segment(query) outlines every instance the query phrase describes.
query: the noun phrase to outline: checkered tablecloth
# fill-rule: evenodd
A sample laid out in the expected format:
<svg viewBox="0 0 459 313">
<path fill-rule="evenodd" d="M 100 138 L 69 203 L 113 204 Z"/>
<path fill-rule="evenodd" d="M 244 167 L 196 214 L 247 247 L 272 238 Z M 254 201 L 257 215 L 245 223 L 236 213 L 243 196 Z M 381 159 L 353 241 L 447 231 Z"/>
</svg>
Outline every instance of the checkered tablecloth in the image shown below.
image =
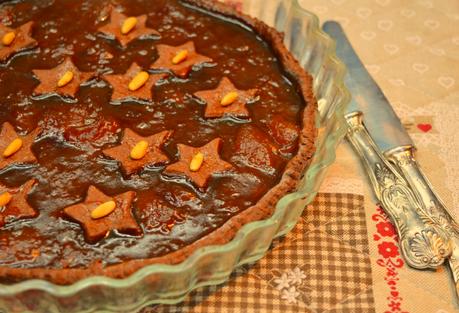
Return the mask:
<svg viewBox="0 0 459 313">
<path fill-rule="evenodd" d="M 202 288 L 192 293 L 183 304 L 174 306 L 157 306 L 146 309 L 143 313 L 156 312 L 233 312 L 237 311 L 250 312 L 317 312 L 325 309 L 331 312 L 375 312 L 372 289 L 372 280 L 363 197 L 359 195 L 321 193 L 316 199 L 304 212 L 294 231 L 284 238 L 275 241 L 265 258 L 255 264 L 242 267 L 235 272 L 229 282 L 220 286 Z"/>
<path fill-rule="evenodd" d="M 223 285 L 204 288 L 195 291 L 182 304 L 171 306 L 160 305 L 144 309 L 143 313 L 164 312 L 348 312 L 450 313 L 459 311 L 459 303 L 454 295 L 448 271 L 445 267 L 432 271 L 417 271 L 406 266 L 400 254 L 394 229 L 383 212 L 375 203 L 371 190 L 357 158 L 345 141 L 338 149 L 336 162 L 331 168 L 318 196 L 306 209 L 296 228 L 286 237 L 275 242 L 266 256 L 255 264 L 238 269 L 229 281 Z M 317 14 L 321 21 L 336 20 L 341 23 L 360 57 L 388 98 L 418 147 L 417 157 L 434 186 L 454 215 L 459 216 L 459 141 L 457 134 L 459 115 L 459 2 L 448 0 L 419 0 L 405 1 L 383 0 L 299 0 L 304 7 Z M 240 9 L 244 10 L 240 0 L 225 0 Z M 260 4 L 276 0 L 259 0 Z"/>
</svg>

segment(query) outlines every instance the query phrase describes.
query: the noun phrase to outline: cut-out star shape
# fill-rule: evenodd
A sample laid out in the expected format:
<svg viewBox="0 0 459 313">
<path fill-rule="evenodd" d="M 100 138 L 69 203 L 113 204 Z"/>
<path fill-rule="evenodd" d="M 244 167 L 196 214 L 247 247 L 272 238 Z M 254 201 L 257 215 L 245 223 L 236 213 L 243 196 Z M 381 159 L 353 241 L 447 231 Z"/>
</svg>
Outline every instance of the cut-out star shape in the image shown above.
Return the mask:
<svg viewBox="0 0 459 313">
<path fill-rule="evenodd" d="M 231 164 L 221 159 L 219 155 L 219 152 L 222 142 L 221 138 L 216 138 L 205 145 L 201 147 L 193 147 L 182 144 L 178 144 L 179 161 L 166 167 L 165 171 L 163 173 L 168 176 L 185 176 L 200 188 L 204 188 L 207 186 L 208 182 L 213 175 L 225 172 L 234 168 Z M 201 167 L 196 171 L 190 171 L 190 164 L 192 160 L 197 153 L 202 153 L 204 157 Z"/>
<path fill-rule="evenodd" d="M 22 25 L 15 29 L 10 28 L 0 24 L 0 38 L 3 38 L 4 35 L 8 33 L 13 32 L 15 36 L 14 40 L 8 45 L 4 45 L 2 41 L 0 41 L 0 61 L 2 62 L 7 60 L 11 56 L 18 52 L 37 46 L 37 41 L 31 37 L 31 33 L 33 22 L 29 22 Z"/>
<path fill-rule="evenodd" d="M 94 72 L 82 72 L 75 66 L 70 58 L 66 58 L 62 63 L 55 67 L 50 69 L 34 69 L 33 72 L 40 82 L 40 83 L 34 90 L 34 95 L 51 94 L 57 94 L 74 98 L 79 89 L 81 84 L 85 82 L 94 76 Z M 61 87 L 58 86 L 58 83 L 66 72 L 73 72 L 73 77 L 70 82 Z"/>
<path fill-rule="evenodd" d="M 110 22 L 100 27 L 98 31 L 112 38 L 116 38 L 120 42 L 123 47 L 127 46 L 130 42 L 138 38 L 140 38 L 154 35 L 155 36 L 161 36 L 157 31 L 146 26 L 147 15 L 136 16 L 137 21 L 136 25 L 132 30 L 125 34 L 122 33 L 121 29 L 123 24 L 128 17 L 115 9 L 111 8 L 110 18 Z"/>
<path fill-rule="evenodd" d="M 27 200 L 28 195 L 37 181 L 33 179 L 28 181 L 20 187 L 15 188 L 11 188 L 0 184 L 0 196 L 7 192 L 10 194 L 11 198 L 7 204 L 0 208 L 0 228 L 7 224 L 10 221 L 21 219 L 29 218 L 33 218 L 38 216 L 39 212 L 30 205 Z"/>
<path fill-rule="evenodd" d="M 184 44 L 179 46 L 157 45 L 157 50 L 160 57 L 155 61 L 151 67 L 153 69 L 166 69 L 172 71 L 176 75 L 183 78 L 187 77 L 193 66 L 214 61 L 210 58 L 196 52 L 194 42 L 190 41 Z M 175 65 L 172 61 L 177 54 L 182 51 L 187 51 L 187 57 L 181 62 Z"/>
<path fill-rule="evenodd" d="M 124 131 L 123 137 L 120 145 L 102 151 L 105 155 L 121 162 L 123 168 L 127 175 L 129 175 L 139 170 L 144 167 L 149 165 L 156 166 L 165 164 L 169 162 L 169 158 L 164 153 L 161 149 L 166 141 L 172 136 L 172 131 L 163 131 L 147 137 L 142 137 L 130 129 L 126 128 Z M 131 158 L 130 154 L 132 150 L 140 141 L 146 141 L 148 144 L 147 153 L 140 159 L 136 160 Z"/>
<path fill-rule="evenodd" d="M 237 89 L 231 81 L 226 77 L 224 77 L 215 89 L 200 91 L 195 93 L 195 96 L 206 102 L 205 118 L 217 118 L 225 116 L 232 116 L 241 118 L 245 118 L 249 117 L 249 112 L 247 109 L 246 104 L 255 100 L 256 89 L 242 90 Z M 233 92 L 237 92 L 237 98 L 231 103 L 227 105 L 222 105 L 221 102 L 227 94 Z"/>
<path fill-rule="evenodd" d="M 132 212 L 131 206 L 136 194 L 132 190 L 112 197 L 108 196 L 93 186 L 90 186 L 87 193 L 86 197 L 83 202 L 65 208 L 64 212 L 67 216 L 80 224 L 84 230 L 86 240 L 91 243 L 95 243 L 108 236 L 111 231 L 115 230 L 120 233 L 137 236 L 142 235 L 142 230 L 134 218 Z M 100 205 L 108 201 L 114 200 L 116 204 L 115 209 L 109 214 L 103 217 L 95 219 L 91 217 L 91 212 Z"/>
<path fill-rule="evenodd" d="M 9 123 L 5 122 L 2 126 L 0 133 L 0 170 L 1 170 L 13 164 L 25 164 L 36 163 L 37 160 L 33 153 L 31 148 L 38 133 L 39 135 L 40 129 L 36 129 L 24 136 L 19 136 L 16 132 L 13 126 Z M 17 152 L 7 157 L 4 156 L 3 153 L 8 146 L 17 138 L 20 138 L 22 141 L 22 145 Z"/>
<path fill-rule="evenodd" d="M 134 91 L 129 89 L 129 84 L 132 80 L 138 73 L 142 71 L 141 67 L 134 62 L 124 74 L 116 74 L 104 75 L 103 78 L 112 86 L 113 92 L 111 98 L 112 101 L 121 101 L 127 99 L 136 99 L 150 101 L 153 99 L 153 87 L 157 81 L 165 76 L 161 74 L 150 74 L 148 79 L 143 86 L 138 89 Z"/>
</svg>

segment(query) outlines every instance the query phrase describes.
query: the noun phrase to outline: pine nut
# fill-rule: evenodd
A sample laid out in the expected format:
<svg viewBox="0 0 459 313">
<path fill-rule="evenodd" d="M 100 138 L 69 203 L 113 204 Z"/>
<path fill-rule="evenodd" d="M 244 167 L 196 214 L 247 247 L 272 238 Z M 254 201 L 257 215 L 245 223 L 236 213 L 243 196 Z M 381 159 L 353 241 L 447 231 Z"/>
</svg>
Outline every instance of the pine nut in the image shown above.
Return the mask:
<svg viewBox="0 0 459 313">
<path fill-rule="evenodd" d="M 194 172 L 198 171 L 201 167 L 203 163 L 204 159 L 204 155 L 200 152 L 196 153 L 198 154 L 195 154 L 190 163 L 190 167 L 189 165 L 190 171 Z"/>
<path fill-rule="evenodd" d="M 177 53 L 174 57 L 173 56 L 172 62 L 175 66 L 176 65 L 186 60 L 188 56 L 188 50 L 182 50 L 178 52 Z"/>
<path fill-rule="evenodd" d="M 16 34 L 13 32 L 9 32 L 5 34 L 4 34 L 2 38 L 2 44 L 5 46 L 10 46 L 15 39 L 16 38 Z"/>
<path fill-rule="evenodd" d="M 226 106 L 230 105 L 236 101 L 238 97 L 239 96 L 237 92 L 233 91 L 228 93 L 222 98 L 220 103 L 222 106 Z"/>
<path fill-rule="evenodd" d="M 147 82 L 149 78 L 149 74 L 147 72 L 143 71 L 142 71 L 137 74 L 134 77 L 129 84 L 128 87 L 130 91 L 135 91 L 139 89 Z"/>
<path fill-rule="evenodd" d="M 127 34 L 134 29 L 138 21 L 136 17 L 128 17 L 123 23 L 121 29 L 121 33 L 125 35 Z"/>
<path fill-rule="evenodd" d="M 11 200 L 12 199 L 12 195 L 8 192 L 5 192 L 0 195 L 0 207 L 6 206 Z"/>
<path fill-rule="evenodd" d="M 71 82 L 74 76 L 73 72 L 69 71 L 67 71 L 62 75 L 57 84 L 58 87 L 63 87 L 67 85 L 67 84 Z"/>
<path fill-rule="evenodd" d="M 97 207 L 91 212 L 91 218 L 94 219 L 98 219 L 104 217 L 108 215 L 114 211 L 116 207 L 116 205 L 115 201 L 111 200 L 112 201 L 108 201 L 101 204 Z"/>
<path fill-rule="evenodd" d="M 130 153 L 130 157 L 135 160 L 137 160 L 141 159 L 147 154 L 149 145 L 147 141 L 141 140 L 143 141 L 139 141 L 132 149 Z"/>
<path fill-rule="evenodd" d="M 7 146 L 3 153 L 3 156 L 7 158 L 14 154 L 22 148 L 23 142 L 21 138 L 16 138 Z"/>
</svg>

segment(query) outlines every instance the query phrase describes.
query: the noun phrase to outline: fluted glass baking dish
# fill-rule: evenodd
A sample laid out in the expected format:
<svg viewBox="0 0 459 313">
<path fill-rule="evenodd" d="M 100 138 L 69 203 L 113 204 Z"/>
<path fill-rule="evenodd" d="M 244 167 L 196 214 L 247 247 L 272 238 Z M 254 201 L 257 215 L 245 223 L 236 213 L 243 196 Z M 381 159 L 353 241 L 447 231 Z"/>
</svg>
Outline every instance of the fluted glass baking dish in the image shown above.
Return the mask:
<svg viewBox="0 0 459 313">
<path fill-rule="evenodd" d="M 287 47 L 314 78 L 313 89 L 319 104 L 319 114 L 317 119 L 318 135 L 316 142 L 316 152 L 310 165 L 303 175 L 298 190 L 285 196 L 277 203 L 275 213 L 268 219 L 247 224 L 240 229 L 234 239 L 225 245 L 209 246 L 199 249 L 184 262 L 177 265 L 153 265 L 147 266 L 125 279 L 112 279 L 104 277 L 91 277 L 67 286 L 56 285 L 44 280 L 30 280 L 10 285 L 0 285 L 0 312 L 107 312 L 134 312 L 149 304 L 158 303 L 172 304 L 181 301 L 192 290 L 200 286 L 218 284 L 224 282 L 235 268 L 243 264 L 254 262 L 262 257 L 269 248 L 274 238 L 286 234 L 293 228 L 306 205 L 314 198 L 323 179 L 326 168 L 335 160 L 335 148 L 346 133 L 346 125 L 344 119 L 344 111 L 349 99 L 349 95 L 343 84 L 344 66 L 336 59 L 334 42 L 320 29 L 317 17 L 312 13 L 301 8 L 297 0 L 243 0 L 242 11 L 261 20 L 285 33 L 285 43 Z"/>
</svg>

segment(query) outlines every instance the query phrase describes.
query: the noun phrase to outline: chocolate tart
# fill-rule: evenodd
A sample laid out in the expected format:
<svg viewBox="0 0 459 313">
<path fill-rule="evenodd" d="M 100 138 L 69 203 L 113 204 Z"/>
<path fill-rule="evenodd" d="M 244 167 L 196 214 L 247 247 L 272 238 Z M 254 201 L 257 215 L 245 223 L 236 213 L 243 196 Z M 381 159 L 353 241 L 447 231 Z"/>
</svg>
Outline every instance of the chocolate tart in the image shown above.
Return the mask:
<svg viewBox="0 0 459 313">
<path fill-rule="evenodd" d="M 279 199 L 295 189 L 314 152 L 316 103 L 312 91 L 312 80 L 283 45 L 281 34 L 259 21 L 213 1 L 196 0 L 82 1 L 15 1 L 1 4 L 0 50 L 9 49 L 0 66 L 0 97 L 2 133 L 0 148 L 3 152 L 0 173 L 0 213 L 3 223 L 0 227 L 0 283 L 10 283 L 37 278 L 64 285 L 95 275 L 123 278 L 150 264 L 179 264 L 201 247 L 228 243 L 243 225 L 270 217 Z M 32 44 L 15 46 L 14 40 L 25 38 Z M 3 41 L 8 32 L 16 32 L 16 39 Z M 19 33 L 25 23 L 31 23 L 26 35 Z"/>
</svg>

